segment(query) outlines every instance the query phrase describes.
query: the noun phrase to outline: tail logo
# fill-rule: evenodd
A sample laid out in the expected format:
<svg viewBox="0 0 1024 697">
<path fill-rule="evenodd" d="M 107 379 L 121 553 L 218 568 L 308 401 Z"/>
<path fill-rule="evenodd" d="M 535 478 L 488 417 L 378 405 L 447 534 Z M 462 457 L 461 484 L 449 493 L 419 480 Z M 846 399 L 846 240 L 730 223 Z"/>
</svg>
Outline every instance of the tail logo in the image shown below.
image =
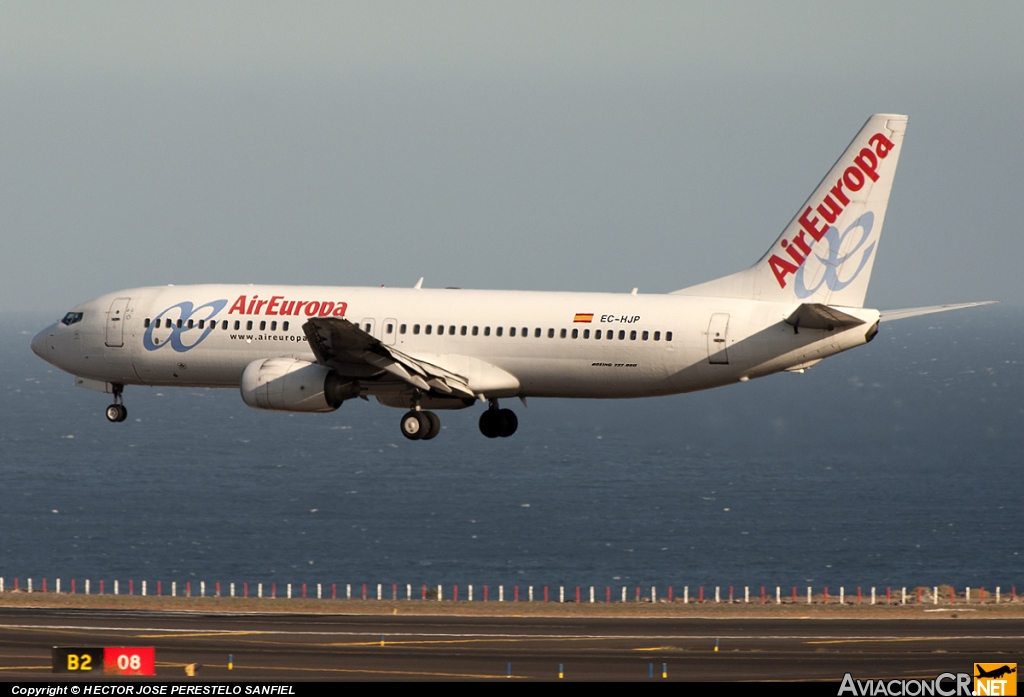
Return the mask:
<svg viewBox="0 0 1024 697">
<path fill-rule="evenodd" d="M 808 289 L 805 281 L 806 263 L 801 264 L 794 274 L 794 294 L 802 299 L 812 296 L 824 285 L 832 291 L 840 291 L 855 280 L 871 257 L 876 245 L 874 240 L 867 247 L 860 251 L 870 237 L 875 215 L 869 211 L 857 218 L 841 235 L 836 227 L 829 227 L 823 237 L 828 243 L 828 249 L 826 257 L 814 255 L 824 267 L 824 272 L 816 285 Z M 839 279 L 839 268 L 859 252 L 861 256 L 860 261 L 853 273 L 845 280 Z M 858 229 L 862 232 L 855 246 L 842 256 L 839 255 L 850 234 Z"/>
<path fill-rule="evenodd" d="M 830 235 L 837 236 L 836 228 L 832 226 L 851 202 L 850 194 L 860 191 L 869 181 L 874 182 L 880 178 L 877 170 L 881 160 L 885 159 L 895 147 L 894 143 L 881 133 L 876 133 L 868 139 L 868 147 L 862 148 L 815 209 L 808 206 L 798 218 L 800 229 L 791 239 L 782 239 L 781 246 L 789 260 L 778 254 L 772 254 L 768 262 L 781 289 L 787 286 L 787 275 L 796 275 L 812 252 L 814 245 Z M 838 246 L 833 244 L 834 239 L 829 239 L 829 260 L 838 254 Z M 874 244 L 865 251 L 865 260 L 873 248 Z M 859 224 L 855 222 L 848 228 L 847 232 Z M 865 232 L 859 247 L 868 236 Z M 823 258 L 822 263 L 831 263 Z M 838 280 L 833 273 L 832 278 Z M 863 267 L 863 262 L 857 272 Z"/>
</svg>

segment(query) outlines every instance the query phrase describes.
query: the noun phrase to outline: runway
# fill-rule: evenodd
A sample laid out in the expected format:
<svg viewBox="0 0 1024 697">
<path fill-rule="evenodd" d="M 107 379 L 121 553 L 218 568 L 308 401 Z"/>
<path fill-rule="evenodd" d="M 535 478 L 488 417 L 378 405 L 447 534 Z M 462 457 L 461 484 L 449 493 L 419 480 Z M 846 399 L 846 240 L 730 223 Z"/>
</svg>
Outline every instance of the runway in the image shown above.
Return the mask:
<svg viewBox="0 0 1024 697">
<path fill-rule="evenodd" d="M 972 672 L 974 662 L 1024 662 L 1024 621 L 1016 619 L 935 619 L 921 620 L 633 618 L 569 617 L 484 617 L 385 615 L 237 615 L 155 612 L 1 608 L 0 613 L 0 680 L 53 680 L 60 677 L 51 673 L 51 646 L 155 646 L 158 679 L 266 681 L 329 680 L 556 680 L 561 666 L 564 680 L 776 681 L 789 680 L 839 682 L 848 671 L 857 679 L 932 678 L 943 672 Z M 194 662 L 203 665 L 196 678 L 186 678 L 183 666 Z"/>
</svg>

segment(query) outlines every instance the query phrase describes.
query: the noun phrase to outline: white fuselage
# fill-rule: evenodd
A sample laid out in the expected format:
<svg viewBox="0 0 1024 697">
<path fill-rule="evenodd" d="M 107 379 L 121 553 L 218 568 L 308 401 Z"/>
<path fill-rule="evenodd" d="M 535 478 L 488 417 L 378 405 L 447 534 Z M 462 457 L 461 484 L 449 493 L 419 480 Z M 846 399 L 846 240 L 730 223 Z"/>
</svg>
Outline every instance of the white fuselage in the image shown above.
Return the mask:
<svg viewBox="0 0 1024 697">
<path fill-rule="evenodd" d="M 325 314 L 349 320 L 387 346 L 455 372 L 467 364 L 494 366 L 515 379 L 489 385 L 486 397 L 626 398 L 673 394 L 710 388 L 809 364 L 869 341 L 880 314 L 874 309 L 844 308 L 865 323 L 848 329 L 796 329 L 784 321 L 800 305 L 731 298 L 660 295 L 303 286 L 197 285 L 129 289 L 92 300 L 73 308 L 82 318 L 69 324 L 58 322 L 43 330 L 33 342 L 33 350 L 54 365 L 80 378 L 118 385 L 237 387 L 245 367 L 256 360 L 277 357 L 317 362 L 302 330 L 306 319 Z M 360 380 L 361 394 L 378 395 L 396 389 L 386 378 Z"/>
</svg>

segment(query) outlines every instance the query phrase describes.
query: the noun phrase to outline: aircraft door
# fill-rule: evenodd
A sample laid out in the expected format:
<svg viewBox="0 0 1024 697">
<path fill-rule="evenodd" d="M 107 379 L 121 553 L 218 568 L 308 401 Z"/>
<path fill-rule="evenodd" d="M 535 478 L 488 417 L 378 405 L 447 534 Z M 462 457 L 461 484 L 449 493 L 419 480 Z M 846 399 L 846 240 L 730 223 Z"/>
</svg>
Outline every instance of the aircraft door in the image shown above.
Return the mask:
<svg viewBox="0 0 1024 697">
<path fill-rule="evenodd" d="M 361 329 L 372 336 L 377 337 L 375 330 L 375 319 L 371 318 L 364 318 L 359 324 L 360 329 Z"/>
<path fill-rule="evenodd" d="M 396 341 L 397 329 L 397 320 L 390 318 L 383 320 L 382 335 L 382 340 L 385 345 L 394 345 Z"/>
<path fill-rule="evenodd" d="M 730 314 L 722 313 L 717 313 L 712 315 L 709 326 L 708 333 L 708 356 L 710 364 L 729 364 L 727 349 L 727 332 Z"/>
<path fill-rule="evenodd" d="M 112 303 L 109 310 L 106 325 L 105 345 L 109 347 L 123 347 L 123 338 L 125 317 L 130 298 L 116 298 Z"/>
</svg>

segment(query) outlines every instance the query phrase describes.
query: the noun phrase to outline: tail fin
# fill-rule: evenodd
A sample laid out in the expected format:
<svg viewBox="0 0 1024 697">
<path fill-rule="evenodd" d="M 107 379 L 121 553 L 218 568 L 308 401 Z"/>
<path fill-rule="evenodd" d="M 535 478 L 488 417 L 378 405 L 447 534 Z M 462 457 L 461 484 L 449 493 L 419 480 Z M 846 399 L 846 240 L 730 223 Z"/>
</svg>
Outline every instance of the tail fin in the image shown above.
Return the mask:
<svg viewBox="0 0 1024 697">
<path fill-rule="evenodd" d="M 680 290 L 674 294 L 747 298 L 783 302 L 818 303 L 851 307 L 863 306 L 905 131 L 907 115 L 877 114 L 869 119 L 833 167 L 765 255 L 752 267 L 736 274 Z"/>
</svg>

